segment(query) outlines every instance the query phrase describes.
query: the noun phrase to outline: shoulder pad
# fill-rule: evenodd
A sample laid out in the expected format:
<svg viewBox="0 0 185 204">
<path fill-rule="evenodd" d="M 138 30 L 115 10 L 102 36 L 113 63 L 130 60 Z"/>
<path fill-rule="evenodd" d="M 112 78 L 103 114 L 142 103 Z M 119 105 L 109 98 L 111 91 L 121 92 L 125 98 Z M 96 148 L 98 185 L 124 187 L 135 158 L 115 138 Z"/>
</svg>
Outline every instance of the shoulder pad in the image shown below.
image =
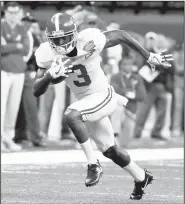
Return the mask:
<svg viewBox="0 0 185 204">
<path fill-rule="evenodd" d="M 35 52 L 36 61 L 38 66 L 42 68 L 48 68 L 49 65 L 49 68 L 52 62 L 54 57 L 54 53 L 52 51 L 48 42 L 44 42 L 46 43 L 43 43 L 39 46 Z"/>
<path fill-rule="evenodd" d="M 102 51 L 104 47 L 106 42 L 106 38 L 105 36 L 99 29 L 95 28 L 88 28 L 80 32 L 78 37 L 79 37 L 80 40 L 84 41 L 85 44 L 91 41 L 93 41 L 96 48 L 96 49 L 95 53 L 99 53 L 98 54 Z"/>
<path fill-rule="evenodd" d="M 102 35 L 102 33 L 99 29 L 95 28 L 89 28 L 85 29 L 80 32 L 79 33 L 78 37 L 84 39 L 88 40 L 89 39 L 95 39 L 97 37 Z"/>
</svg>

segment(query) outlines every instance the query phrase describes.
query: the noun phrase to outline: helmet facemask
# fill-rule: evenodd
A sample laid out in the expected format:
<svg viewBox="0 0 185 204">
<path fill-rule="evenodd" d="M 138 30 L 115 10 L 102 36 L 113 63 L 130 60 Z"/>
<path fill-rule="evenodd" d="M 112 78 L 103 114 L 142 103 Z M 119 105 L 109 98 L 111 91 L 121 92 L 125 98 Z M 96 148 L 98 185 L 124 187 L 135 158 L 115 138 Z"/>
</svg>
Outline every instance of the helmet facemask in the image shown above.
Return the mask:
<svg viewBox="0 0 185 204">
<path fill-rule="evenodd" d="M 69 53 L 75 48 L 77 41 L 77 33 L 76 29 L 72 31 L 71 32 L 65 33 L 62 31 L 57 31 L 55 34 L 55 32 L 51 35 L 46 32 L 47 37 L 48 41 L 50 44 L 51 48 L 57 52 L 57 54 L 59 54 L 64 55 Z"/>
</svg>

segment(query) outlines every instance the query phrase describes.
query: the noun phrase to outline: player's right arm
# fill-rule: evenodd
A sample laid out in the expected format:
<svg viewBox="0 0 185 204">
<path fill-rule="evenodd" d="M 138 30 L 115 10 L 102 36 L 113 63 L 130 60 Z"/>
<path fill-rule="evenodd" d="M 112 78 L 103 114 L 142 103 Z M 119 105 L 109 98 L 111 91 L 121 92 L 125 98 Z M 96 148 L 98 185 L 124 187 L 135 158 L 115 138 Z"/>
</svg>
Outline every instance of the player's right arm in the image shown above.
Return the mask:
<svg viewBox="0 0 185 204">
<path fill-rule="evenodd" d="M 38 97 L 45 93 L 48 87 L 52 80 L 52 78 L 49 72 L 45 71 L 50 67 L 52 63 L 52 59 L 50 59 L 50 53 L 49 56 L 46 56 L 46 53 L 49 53 L 48 48 L 50 47 L 46 44 L 48 43 L 44 43 L 39 46 L 35 53 L 35 57 L 37 65 L 39 68 L 37 71 L 34 81 L 33 86 L 33 92 L 34 96 Z"/>
<path fill-rule="evenodd" d="M 52 58 L 52 52 L 49 53 L 48 47 L 47 44 L 41 44 L 41 46 L 36 50 L 35 55 L 37 64 L 39 68 L 36 74 L 36 75 L 33 86 L 33 94 L 37 97 L 45 93 L 50 83 L 59 83 L 65 79 L 67 76 L 68 78 L 68 73 L 72 72 L 70 63 L 68 62 L 71 60 L 67 60 L 64 62 L 61 61 L 63 60 L 59 57 L 61 56 L 53 56 Z M 48 57 L 47 55 L 48 53 Z"/>
<path fill-rule="evenodd" d="M 52 78 L 50 74 L 48 74 L 50 73 L 45 71 L 47 70 L 43 68 L 39 68 L 36 74 L 33 86 L 33 92 L 34 96 L 38 97 L 45 93 L 48 87 L 52 80 Z"/>
<path fill-rule="evenodd" d="M 38 97 L 46 92 L 47 89 L 50 83 L 56 84 L 61 82 L 67 78 L 69 73 L 73 72 L 72 71 L 70 68 L 72 67 L 70 66 L 64 66 L 68 63 L 64 63 L 61 61 L 58 62 L 57 59 L 55 59 L 52 64 L 50 68 L 46 71 L 47 70 L 43 68 L 39 68 L 36 74 L 35 81 L 34 79 L 33 94 L 37 97 Z"/>
</svg>

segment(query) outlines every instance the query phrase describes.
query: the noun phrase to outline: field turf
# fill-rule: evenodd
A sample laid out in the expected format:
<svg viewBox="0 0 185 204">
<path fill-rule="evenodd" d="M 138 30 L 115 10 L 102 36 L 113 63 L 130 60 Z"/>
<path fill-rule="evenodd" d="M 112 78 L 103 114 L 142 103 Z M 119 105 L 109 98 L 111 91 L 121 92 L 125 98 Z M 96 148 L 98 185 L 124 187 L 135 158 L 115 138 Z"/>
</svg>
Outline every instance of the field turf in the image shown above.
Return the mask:
<svg viewBox="0 0 185 204">
<path fill-rule="evenodd" d="M 86 175 L 86 164 L 85 159 L 81 150 L 56 151 L 9 153 L 2 153 L 1 178 L 1 203 L 4 204 L 129 204 L 133 203 L 142 204 L 183 204 L 183 148 L 170 148 L 168 149 L 157 149 L 153 150 L 149 149 L 139 149 L 129 150 L 132 157 L 140 166 L 147 169 L 153 173 L 155 179 L 152 184 L 146 188 L 146 193 L 141 201 L 133 201 L 129 200 L 129 196 L 134 187 L 133 180 L 128 173 L 115 165 L 109 160 L 97 153 L 103 167 L 104 173 L 98 185 L 90 188 L 85 187 L 84 182 Z"/>
</svg>

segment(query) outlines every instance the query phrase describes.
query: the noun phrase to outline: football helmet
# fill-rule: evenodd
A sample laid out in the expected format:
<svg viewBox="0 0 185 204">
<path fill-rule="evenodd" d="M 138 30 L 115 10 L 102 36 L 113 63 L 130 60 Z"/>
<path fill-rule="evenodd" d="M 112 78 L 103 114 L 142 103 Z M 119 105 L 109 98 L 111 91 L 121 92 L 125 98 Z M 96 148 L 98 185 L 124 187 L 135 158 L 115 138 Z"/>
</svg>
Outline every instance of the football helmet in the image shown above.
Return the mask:
<svg viewBox="0 0 185 204">
<path fill-rule="evenodd" d="M 45 33 L 52 49 L 54 49 L 57 53 L 58 54 L 62 54 L 62 55 L 70 53 L 75 47 L 77 42 L 77 26 L 75 21 L 72 16 L 69 15 L 64 13 L 58 13 L 54 15 L 53 15 L 51 19 L 47 22 L 46 27 Z"/>
</svg>

